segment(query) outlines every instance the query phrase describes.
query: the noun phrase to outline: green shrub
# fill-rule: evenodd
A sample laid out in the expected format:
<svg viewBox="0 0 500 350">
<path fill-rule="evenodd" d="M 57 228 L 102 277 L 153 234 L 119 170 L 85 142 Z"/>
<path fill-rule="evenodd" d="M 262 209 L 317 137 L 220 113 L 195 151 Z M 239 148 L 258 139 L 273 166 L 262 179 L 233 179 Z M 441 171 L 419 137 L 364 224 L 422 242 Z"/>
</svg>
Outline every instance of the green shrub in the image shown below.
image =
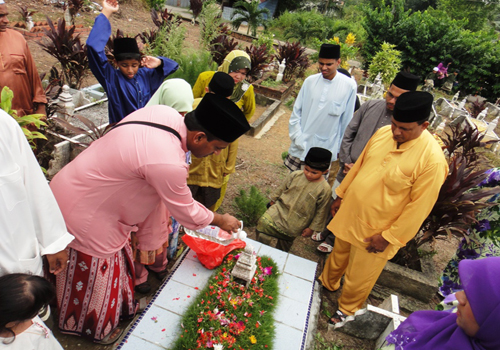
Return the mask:
<svg viewBox="0 0 500 350">
<path fill-rule="evenodd" d="M 220 8 L 216 2 L 212 0 L 203 3 L 203 7 L 199 17 L 200 24 L 200 28 L 201 42 L 205 49 L 210 50 L 211 42 L 219 35 L 222 22 L 221 16 L 221 12 Z"/>
<path fill-rule="evenodd" d="M 267 50 L 268 55 L 272 55 L 275 53 L 274 46 L 274 34 L 270 33 L 263 33 L 259 35 L 257 39 L 253 40 L 252 43 L 255 47 L 259 47 L 263 45 L 265 45 Z"/>
<path fill-rule="evenodd" d="M 153 9 L 156 10 L 160 10 L 163 6 L 165 3 L 165 1 L 163 0 L 146 0 L 148 6 Z"/>
<path fill-rule="evenodd" d="M 180 78 L 186 80 L 193 87 L 200 73 L 207 71 L 215 71 L 217 68 L 217 64 L 212 61 L 211 57 L 209 52 L 205 51 L 196 51 L 189 53 L 181 54 L 176 60 L 179 65 L 179 69 L 174 73 L 167 78 Z"/>
<path fill-rule="evenodd" d="M 374 57 L 368 71 L 369 79 L 373 81 L 380 72 L 383 84 L 388 87 L 389 85 L 401 68 L 401 52 L 394 49 L 395 45 L 389 44 L 384 42 L 381 47 L 381 49 Z"/>
<path fill-rule="evenodd" d="M 35 139 L 47 139 L 43 134 L 38 131 L 42 126 L 46 126 L 47 124 L 41 120 L 45 116 L 41 114 L 34 114 L 30 115 L 18 116 L 16 110 L 11 109 L 14 95 L 12 91 L 9 87 L 5 86 L 1 89 L 0 108 L 2 109 L 17 121 L 23 132 L 32 149 L 36 149 Z M 29 125 L 36 127 L 36 131 L 31 131 L 26 127 Z"/>
<path fill-rule="evenodd" d="M 409 67 L 413 74 L 424 76 L 447 57 L 453 57 L 453 63 L 449 70 L 460 69 L 458 79 L 460 92 L 468 94 L 479 94 L 493 102 L 500 93 L 500 84 L 497 79 L 500 74 L 500 45 L 497 34 L 493 32 L 482 31 L 472 32 L 465 29 L 468 23 L 467 19 L 459 20 L 453 20 L 447 12 L 430 8 L 423 12 L 416 12 L 404 11 L 403 0 L 394 0 L 387 6 L 388 1 L 381 0 L 382 5 L 366 10 L 363 25 L 367 34 L 361 53 L 367 66 L 371 63 L 374 55 L 379 49 L 382 42 L 393 44 L 402 52 L 402 61 L 403 67 Z"/>
<path fill-rule="evenodd" d="M 239 196 L 235 197 L 234 201 L 237 212 L 236 216 L 243 220 L 244 224 L 248 227 L 252 227 L 256 225 L 259 219 L 266 210 L 266 205 L 269 200 L 262 194 L 259 191 L 255 186 L 251 186 L 248 196 L 245 190 L 240 190 Z"/>
<path fill-rule="evenodd" d="M 183 51 L 183 45 L 185 38 L 186 29 L 180 26 L 175 15 L 173 20 L 168 22 L 157 30 L 156 36 L 151 46 L 145 48 L 146 54 L 153 56 L 164 56 L 177 61 Z"/>
<path fill-rule="evenodd" d="M 317 39 L 321 41 L 338 36 L 344 41 L 349 31 L 358 37 L 358 32 L 364 31 L 355 20 L 349 20 L 334 19 L 326 16 L 315 10 L 309 11 L 285 12 L 279 17 L 272 20 L 269 25 L 270 31 L 274 33 L 276 37 L 282 40 L 289 40 L 293 39 L 298 41 L 303 45 L 309 45 L 313 39 Z M 363 36 L 365 33 L 359 33 L 359 36 Z"/>
</svg>

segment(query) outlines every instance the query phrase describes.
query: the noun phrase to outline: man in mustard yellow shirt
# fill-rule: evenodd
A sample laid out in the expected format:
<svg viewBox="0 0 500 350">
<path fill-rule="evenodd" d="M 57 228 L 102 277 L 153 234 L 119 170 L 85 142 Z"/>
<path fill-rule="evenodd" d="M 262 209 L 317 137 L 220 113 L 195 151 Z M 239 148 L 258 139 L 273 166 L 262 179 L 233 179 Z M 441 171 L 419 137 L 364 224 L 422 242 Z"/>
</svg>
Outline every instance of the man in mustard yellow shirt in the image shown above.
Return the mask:
<svg viewBox="0 0 500 350">
<path fill-rule="evenodd" d="M 440 189 L 448 173 L 448 166 L 442 150 L 432 135 L 426 130 L 429 124 L 428 119 L 432 105 L 432 95 L 426 92 L 416 91 L 403 93 L 396 101 L 391 124 L 380 129 L 375 133 L 350 171 L 336 190 L 337 198 L 332 206 L 333 219 L 327 228 L 336 235 L 336 241 L 332 252 L 319 279 L 325 288 L 335 292 L 340 286 L 340 279 L 345 274 L 343 290 L 338 302 L 339 308 L 329 322 L 339 327 L 346 321 L 352 320 L 354 313 L 362 307 L 387 261 L 393 257 L 399 249 L 415 236 L 421 225 L 432 209 L 438 197 Z"/>
</svg>

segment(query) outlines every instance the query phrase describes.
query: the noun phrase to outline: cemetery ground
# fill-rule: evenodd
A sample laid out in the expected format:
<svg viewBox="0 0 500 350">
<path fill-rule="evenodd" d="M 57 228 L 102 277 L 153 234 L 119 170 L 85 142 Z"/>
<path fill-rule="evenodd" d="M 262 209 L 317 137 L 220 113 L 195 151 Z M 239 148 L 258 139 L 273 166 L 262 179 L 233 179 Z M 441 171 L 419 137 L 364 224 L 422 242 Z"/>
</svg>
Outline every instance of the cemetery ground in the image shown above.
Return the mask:
<svg viewBox="0 0 500 350">
<path fill-rule="evenodd" d="M 283 105 L 279 108 L 281 114 L 272 128 L 259 139 L 247 136 L 240 138 L 238 156 L 235 173 L 231 175 L 226 196 L 220 211 L 234 214 L 233 201 L 241 189 L 248 191 L 251 185 L 255 186 L 263 193 L 267 195 L 274 191 L 283 180 L 288 172 L 283 165 L 281 156 L 283 152 L 287 151 L 290 143 L 288 135 L 288 122 L 291 112 L 289 108 Z M 339 292 L 332 293 L 321 291 L 321 307 L 317 327 L 315 349 L 373 349 L 373 342 L 347 336 L 340 332 L 329 329 L 327 323 L 328 316 L 334 312 Z M 132 0 L 127 3 L 120 5 L 120 13 L 111 19 L 113 34 L 119 28 L 127 34 L 133 35 L 153 25 L 148 9 L 143 6 L 140 0 Z M 298 237 L 292 248 L 291 253 L 319 263 L 317 274 L 321 272 L 326 256 L 316 250 L 318 244 L 307 238 Z M 55 22 L 62 17 L 63 12 L 61 8 L 55 8 L 53 4 L 47 5 L 41 0 L 33 1 L 21 0 L 16 2 L 38 11 L 35 15 L 35 21 L 45 20 L 45 14 Z M 455 251 L 459 241 L 453 238 L 449 240 L 441 240 L 434 243 L 435 250 L 440 253 L 433 255 L 437 271 L 441 271 Z M 62 335 L 55 329 L 56 323 L 52 328 L 65 349 L 111 349 L 114 347 L 97 345 L 78 337 Z M 29 46 L 36 62 L 40 74 L 48 71 L 57 61 L 42 50 L 35 42 L 28 42 Z M 186 50 L 197 48 L 199 44 L 199 26 L 192 26 L 188 21 L 181 24 L 187 29 L 186 34 L 185 46 Z M 91 26 L 97 13 L 83 12 L 76 19 L 76 24 L 82 24 L 87 27 Z M 13 4 L 9 6 L 11 22 L 18 20 L 18 15 Z M 83 85 L 88 86 L 97 82 L 90 72 Z M 150 281 L 156 290 L 160 284 L 151 275 Z M 377 306 L 381 301 L 370 296 L 369 302 Z M 255 238 L 254 228 L 247 227 L 250 238 Z M 435 302 L 432 302 L 428 307 L 433 309 Z M 129 322 L 123 322 L 121 326 L 126 327 Z M 246 33 L 246 28 L 241 27 L 240 31 Z M 169 267 L 173 265 L 174 261 L 170 261 Z M 317 68 L 313 66 L 312 70 Z"/>
</svg>

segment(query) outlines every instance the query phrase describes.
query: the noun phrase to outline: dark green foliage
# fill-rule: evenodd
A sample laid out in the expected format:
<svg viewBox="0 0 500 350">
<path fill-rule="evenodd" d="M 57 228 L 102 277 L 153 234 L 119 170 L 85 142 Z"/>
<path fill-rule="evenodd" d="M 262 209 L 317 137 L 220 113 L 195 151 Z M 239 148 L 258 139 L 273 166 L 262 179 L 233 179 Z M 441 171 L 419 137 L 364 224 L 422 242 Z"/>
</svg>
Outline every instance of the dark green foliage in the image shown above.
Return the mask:
<svg viewBox="0 0 500 350">
<path fill-rule="evenodd" d="M 281 39 L 288 40 L 293 39 L 297 40 L 303 45 L 307 45 L 311 43 L 312 39 L 316 39 L 323 41 L 338 36 L 344 39 L 348 32 L 358 33 L 355 29 L 356 24 L 351 22 L 328 17 L 315 10 L 311 11 L 286 12 L 279 17 L 274 19 L 270 24 L 271 29 Z"/>
<path fill-rule="evenodd" d="M 277 16 L 278 14 L 280 15 L 287 11 L 294 11 L 300 8 L 302 1 L 303 0 L 289 0 L 283 1 L 283 0 L 278 2 L 277 12 Z"/>
<path fill-rule="evenodd" d="M 48 16 L 47 21 L 49 26 L 48 30 L 44 28 L 44 32 L 49 40 L 48 44 L 43 41 L 39 44 L 42 48 L 45 51 L 58 60 L 63 70 L 64 83 L 73 88 L 80 89 L 84 77 L 88 72 L 89 67 L 86 52 L 86 45 L 81 43 L 79 34 L 74 35 L 75 26 L 66 27 L 65 19 L 59 19 L 57 29 Z"/>
<path fill-rule="evenodd" d="M 247 227 L 252 227 L 256 225 L 259 219 L 266 210 L 266 204 L 268 203 L 268 199 L 263 195 L 259 191 L 255 186 L 251 186 L 249 193 L 247 194 L 245 190 L 240 190 L 240 194 L 234 200 L 237 211 L 237 217 L 241 219 Z"/>
<path fill-rule="evenodd" d="M 252 45 L 244 50 L 249 54 L 251 62 L 251 68 L 247 76 L 247 80 L 250 82 L 257 80 L 262 76 L 263 69 L 269 65 L 270 56 L 268 53 L 267 45 L 263 44 L 259 47 Z"/>
<path fill-rule="evenodd" d="M 163 6 L 165 4 L 165 0 L 146 0 L 147 3 L 150 8 L 156 10 L 160 10 Z"/>
<path fill-rule="evenodd" d="M 460 0 L 440 0 L 437 8 L 447 13 L 452 18 L 458 20 L 466 20 L 467 24 L 463 28 L 472 31 L 477 31 L 483 29 L 489 20 L 493 19 L 495 14 L 498 13 L 498 1 L 482 1 Z"/>
<path fill-rule="evenodd" d="M 284 59 L 286 59 L 286 67 L 284 73 L 283 80 L 287 82 L 296 77 L 302 77 L 305 71 L 310 65 L 309 60 L 305 52 L 306 48 L 301 46 L 299 42 L 290 43 L 289 41 L 284 44 L 279 46 L 276 53 L 274 57 L 280 62 Z"/>
<path fill-rule="evenodd" d="M 405 3 L 405 10 L 420 11 L 424 11 L 430 7 L 435 8 L 436 8 L 438 0 L 406 0 Z"/>
<path fill-rule="evenodd" d="M 445 12 L 430 8 L 424 12 L 405 12 L 401 0 L 394 0 L 395 5 L 389 6 L 382 6 L 375 9 L 367 9 L 363 25 L 367 34 L 361 53 L 367 67 L 383 41 L 396 45 L 396 49 L 402 51 L 403 68 L 423 77 L 447 57 L 452 57 L 453 61 L 450 70 L 461 69 L 458 77 L 459 89 L 462 93 L 473 94 L 478 94 L 493 101 L 500 93 L 500 46 L 496 34 L 485 32 L 471 32 L 462 28 L 467 24 L 467 20 L 454 20 Z"/>
</svg>

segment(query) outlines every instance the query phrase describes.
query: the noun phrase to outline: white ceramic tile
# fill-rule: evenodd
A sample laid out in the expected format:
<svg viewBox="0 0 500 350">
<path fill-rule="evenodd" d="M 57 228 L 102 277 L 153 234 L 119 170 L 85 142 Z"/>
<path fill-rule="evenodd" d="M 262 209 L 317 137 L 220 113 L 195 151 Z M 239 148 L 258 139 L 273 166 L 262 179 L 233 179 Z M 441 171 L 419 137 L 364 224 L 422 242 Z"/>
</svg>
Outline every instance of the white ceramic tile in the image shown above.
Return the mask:
<svg viewBox="0 0 500 350">
<path fill-rule="evenodd" d="M 299 277 L 308 281 L 314 281 L 315 277 L 316 267 L 317 269 L 317 263 L 291 254 L 289 254 L 284 270 L 284 272 Z"/>
<path fill-rule="evenodd" d="M 172 281 L 176 281 L 183 284 L 193 287 L 197 287 L 202 290 L 205 285 L 208 279 L 212 274 L 214 270 L 209 270 L 202 266 L 200 262 L 196 260 L 185 259 L 182 263 L 177 269 L 171 278 Z"/>
<path fill-rule="evenodd" d="M 308 304 L 311 297 L 312 289 L 312 283 L 303 279 L 291 275 L 287 273 L 283 273 L 285 274 L 280 275 L 278 281 L 279 291 L 280 295 L 284 296 L 297 301 Z"/>
<path fill-rule="evenodd" d="M 155 305 L 153 305 L 145 314 L 130 335 L 140 338 L 149 342 L 163 347 L 168 348 L 175 342 L 179 335 L 179 329 L 181 320 L 181 316 L 164 309 Z"/>
<path fill-rule="evenodd" d="M 189 249 L 188 253 L 186 255 L 186 259 L 188 259 L 196 261 L 200 262 L 199 261 L 197 257 L 197 255 L 193 250 Z"/>
<path fill-rule="evenodd" d="M 259 256 L 268 256 L 272 258 L 276 263 L 278 267 L 280 272 L 283 272 L 285 264 L 287 259 L 288 253 L 282 251 L 263 244 L 260 249 L 258 253 Z"/>
<path fill-rule="evenodd" d="M 161 350 L 165 349 L 165 348 L 158 345 L 132 335 L 127 339 L 124 343 L 120 344 L 119 350 L 139 350 L 137 349 L 146 350 Z"/>
<path fill-rule="evenodd" d="M 202 288 L 198 289 L 186 285 L 173 280 L 170 280 L 157 297 L 154 302 L 154 306 L 155 305 L 175 313 L 181 315 L 185 312 L 194 299 L 195 299 Z"/>
<path fill-rule="evenodd" d="M 275 328 L 276 326 L 276 334 L 273 349 L 276 350 L 297 350 L 301 349 L 301 345 L 303 336 L 303 332 L 280 323 L 276 323 Z"/>
<path fill-rule="evenodd" d="M 277 307 L 274 313 L 274 317 L 275 321 L 285 324 L 298 330 L 303 331 L 305 326 L 306 317 L 307 317 L 308 304 L 302 303 L 292 299 L 280 295 L 279 298 Z M 309 298 L 305 301 L 309 302 Z"/>
</svg>

